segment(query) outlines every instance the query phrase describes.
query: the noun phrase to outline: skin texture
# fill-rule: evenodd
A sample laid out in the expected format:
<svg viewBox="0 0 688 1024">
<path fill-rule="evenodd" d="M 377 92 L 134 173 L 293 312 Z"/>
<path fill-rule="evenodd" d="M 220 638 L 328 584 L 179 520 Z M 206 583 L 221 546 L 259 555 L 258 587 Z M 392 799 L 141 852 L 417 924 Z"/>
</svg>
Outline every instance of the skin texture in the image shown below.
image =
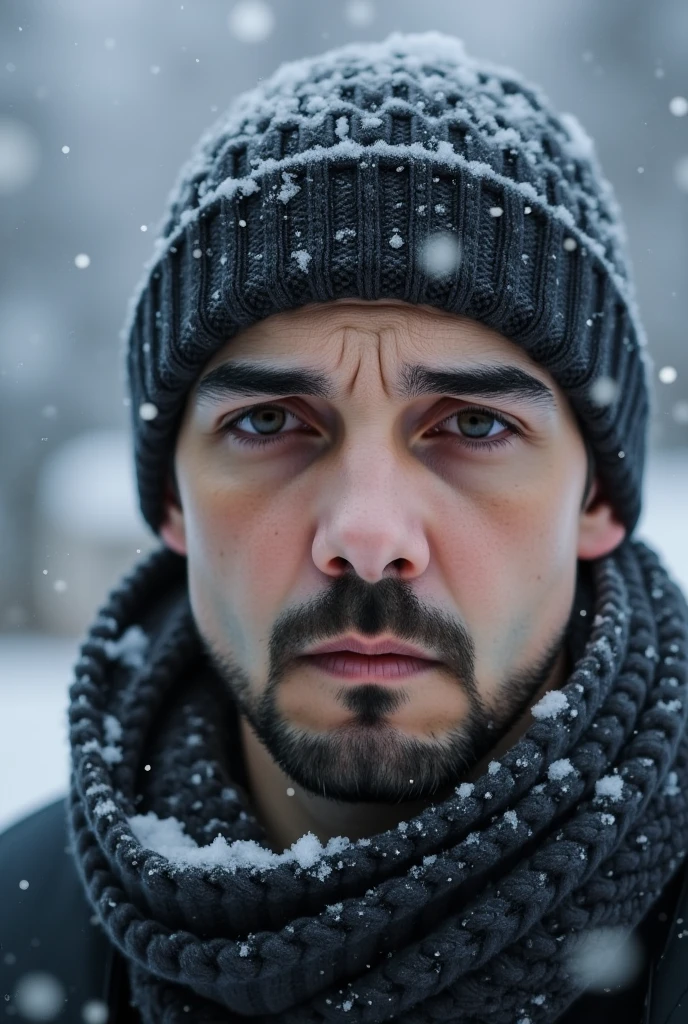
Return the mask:
<svg viewBox="0 0 688 1024">
<path fill-rule="evenodd" d="M 472 320 L 430 307 L 389 300 L 344 299 L 283 312 L 241 331 L 209 360 L 198 380 L 222 363 L 242 359 L 316 370 L 333 378 L 339 388 L 335 397 L 250 395 L 196 402 L 197 381 L 189 396 L 177 440 L 174 464 L 177 488 L 168 484 L 161 538 L 171 549 L 187 556 L 191 605 L 206 651 L 237 702 L 250 797 L 274 851 L 280 852 L 310 830 L 324 843 L 332 836 L 371 837 L 447 798 L 458 783 L 477 777 L 526 730 L 532 719 L 529 709 L 546 691 L 561 686 L 571 670 L 563 640 L 574 600 L 578 560 L 597 559 L 618 547 L 626 533 L 596 481 L 584 504 L 587 462 L 584 441 L 568 401 L 549 373 L 506 337 Z M 349 632 L 368 639 L 404 639 L 424 649 L 440 663 L 404 681 L 351 685 L 300 659 L 306 649 Z M 425 363 L 437 368 L 507 365 L 519 367 L 550 387 L 557 399 L 553 410 L 510 397 L 479 398 L 448 393 L 402 399 L 392 390 L 403 363 Z M 241 444 L 220 428 L 241 413 L 237 433 L 257 438 L 281 435 L 286 439 L 263 448 Z M 469 449 L 460 442 L 484 443 L 485 436 L 507 440 L 494 448 Z M 465 410 L 478 406 L 489 411 L 471 417 Z M 521 432 L 515 435 L 494 413 Z"/>
</svg>

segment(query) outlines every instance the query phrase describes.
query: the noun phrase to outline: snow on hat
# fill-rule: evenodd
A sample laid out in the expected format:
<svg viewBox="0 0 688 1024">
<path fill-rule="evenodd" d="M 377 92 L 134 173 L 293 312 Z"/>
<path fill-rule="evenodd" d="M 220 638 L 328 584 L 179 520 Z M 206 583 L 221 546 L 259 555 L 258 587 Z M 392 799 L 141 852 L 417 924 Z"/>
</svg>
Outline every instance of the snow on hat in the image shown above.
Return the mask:
<svg viewBox="0 0 688 1024">
<path fill-rule="evenodd" d="M 161 525 L 165 484 L 172 465 L 176 437 L 188 392 L 207 360 L 242 328 L 280 311 L 348 296 L 370 299 L 387 297 L 434 306 L 481 321 L 520 345 L 549 372 L 566 393 L 592 450 L 603 487 L 630 533 L 639 519 L 649 406 L 649 356 L 637 308 L 622 219 L 611 186 L 602 174 L 592 142 L 572 114 L 555 114 L 540 90 L 511 70 L 468 57 L 461 40 L 437 32 L 392 34 L 384 42 L 349 44 L 317 56 L 284 64 L 255 89 L 242 94 L 202 137 L 172 190 L 153 257 L 132 300 L 124 331 L 141 512 L 155 533 Z"/>
</svg>

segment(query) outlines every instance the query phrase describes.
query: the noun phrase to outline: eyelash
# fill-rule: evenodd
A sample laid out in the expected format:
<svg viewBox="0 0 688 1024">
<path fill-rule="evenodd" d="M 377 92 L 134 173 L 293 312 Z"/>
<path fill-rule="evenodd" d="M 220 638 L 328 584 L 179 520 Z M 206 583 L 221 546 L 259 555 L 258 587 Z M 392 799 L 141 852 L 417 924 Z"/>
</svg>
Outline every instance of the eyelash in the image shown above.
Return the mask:
<svg viewBox="0 0 688 1024">
<path fill-rule="evenodd" d="M 491 410 L 480 406 L 468 406 L 454 412 L 430 429 L 434 431 L 448 421 L 462 413 L 475 412 L 488 416 L 509 430 L 512 436 L 479 441 L 455 436 L 455 440 L 463 447 L 473 450 L 489 450 L 505 444 L 511 444 L 514 436 L 521 436 L 522 431 Z M 231 435 L 232 440 L 245 445 L 264 448 L 269 445 L 287 440 L 290 434 L 278 434 L 260 439 L 256 437 L 244 436 L 237 432 L 236 424 L 252 414 L 264 409 L 279 409 L 299 419 L 291 410 L 280 404 L 271 403 L 254 406 L 239 413 L 220 427 L 220 434 L 225 435 Z"/>
</svg>

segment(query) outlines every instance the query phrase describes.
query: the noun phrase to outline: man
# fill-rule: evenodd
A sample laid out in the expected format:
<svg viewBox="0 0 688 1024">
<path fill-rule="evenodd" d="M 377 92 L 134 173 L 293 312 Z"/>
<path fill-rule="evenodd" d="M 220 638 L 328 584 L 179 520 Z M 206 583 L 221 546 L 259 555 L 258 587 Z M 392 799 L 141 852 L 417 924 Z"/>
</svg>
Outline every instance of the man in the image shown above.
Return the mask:
<svg viewBox="0 0 688 1024">
<path fill-rule="evenodd" d="M 180 179 L 125 333 L 141 508 L 163 545 L 114 591 L 88 633 L 71 690 L 72 783 L 69 798 L 22 822 L 0 840 L 10 1007 L 22 1013 L 17 987 L 29 968 L 58 979 L 69 1021 L 97 1011 L 112 1021 L 442 1021 L 466 1024 L 687 1020 L 681 937 L 686 841 L 686 603 L 651 550 L 636 540 L 648 411 L 649 360 L 635 304 L 619 212 L 586 134 L 571 115 L 556 116 L 539 92 L 510 71 L 475 62 L 456 39 L 429 33 L 346 47 L 284 67 L 236 103 L 205 137 Z"/>
</svg>

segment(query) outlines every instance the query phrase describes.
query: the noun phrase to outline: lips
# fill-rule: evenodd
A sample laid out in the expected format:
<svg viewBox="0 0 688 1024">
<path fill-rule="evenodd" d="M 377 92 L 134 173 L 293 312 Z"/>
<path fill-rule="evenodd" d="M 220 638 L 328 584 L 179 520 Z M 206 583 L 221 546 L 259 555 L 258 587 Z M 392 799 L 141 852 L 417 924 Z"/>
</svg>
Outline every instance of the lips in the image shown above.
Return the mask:
<svg viewBox="0 0 688 1024">
<path fill-rule="evenodd" d="M 392 639 L 368 641 L 349 635 L 317 646 L 307 652 L 305 656 L 309 662 L 329 674 L 340 678 L 354 681 L 375 680 L 380 682 L 397 680 L 421 673 L 437 665 L 438 661 L 424 650 L 416 646 Z"/>
<path fill-rule="evenodd" d="M 427 652 L 421 648 L 401 641 L 380 639 L 373 641 L 362 640 L 357 637 L 349 635 L 316 646 L 305 652 L 306 656 L 338 653 L 342 655 L 348 654 L 365 655 L 370 658 L 383 655 L 394 655 L 428 661 L 435 661 L 433 654 Z"/>
<path fill-rule="evenodd" d="M 310 655 L 307 660 L 325 672 L 336 677 L 353 681 L 366 681 L 393 682 L 429 670 L 439 663 L 423 658 L 417 658 L 396 654 L 368 655 L 339 650 L 334 652 Z"/>
</svg>

